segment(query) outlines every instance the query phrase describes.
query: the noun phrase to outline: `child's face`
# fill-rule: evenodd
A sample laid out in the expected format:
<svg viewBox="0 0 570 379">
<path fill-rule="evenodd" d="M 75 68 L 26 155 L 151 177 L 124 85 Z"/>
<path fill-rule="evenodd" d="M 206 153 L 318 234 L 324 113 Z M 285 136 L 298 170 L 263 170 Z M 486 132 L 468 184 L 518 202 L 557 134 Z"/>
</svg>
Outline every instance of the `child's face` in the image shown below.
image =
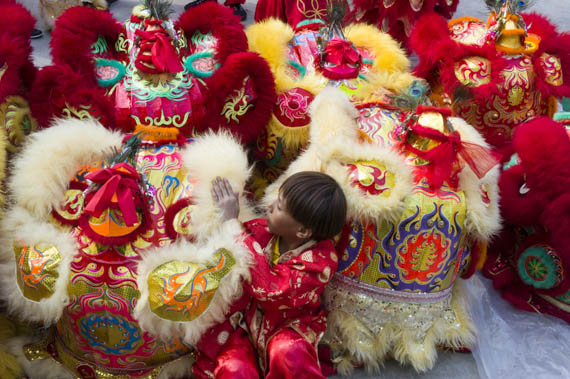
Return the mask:
<svg viewBox="0 0 570 379">
<path fill-rule="evenodd" d="M 304 226 L 294 219 L 287 210 L 285 201 L 281 192 L 280 192 L 277 200 L 270 204 L 266 217 L 269 229 L 272 234 L 288 239 L 295 238 L 297 232 Z"/>
</svg>

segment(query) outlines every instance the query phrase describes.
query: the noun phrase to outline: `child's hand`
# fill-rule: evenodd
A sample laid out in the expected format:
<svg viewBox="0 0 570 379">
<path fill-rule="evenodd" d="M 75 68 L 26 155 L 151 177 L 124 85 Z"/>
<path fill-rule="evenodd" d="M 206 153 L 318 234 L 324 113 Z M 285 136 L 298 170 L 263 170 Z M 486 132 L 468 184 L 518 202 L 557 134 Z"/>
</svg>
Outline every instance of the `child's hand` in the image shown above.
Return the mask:
<svg viewBox="0 0 570 379">
<path fill-rule="evenodd" d="M 234 192 L 229 182 L 226 178 L 217 177 L 212 182 L 211 194 L 217 207 L 222 211 L 222 216 L 224 221 L 239 217 L 239 192 Z"/>
</svg>

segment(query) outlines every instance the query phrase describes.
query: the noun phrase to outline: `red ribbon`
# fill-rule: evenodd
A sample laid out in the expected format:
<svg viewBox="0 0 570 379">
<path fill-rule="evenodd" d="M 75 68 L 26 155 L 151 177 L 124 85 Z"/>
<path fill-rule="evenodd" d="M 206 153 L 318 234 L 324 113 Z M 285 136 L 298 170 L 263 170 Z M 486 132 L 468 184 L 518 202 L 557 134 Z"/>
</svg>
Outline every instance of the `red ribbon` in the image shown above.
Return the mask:
<svg viewBox="0 0 570 379">
<path fill-rule="evenodd" d="M 456 188 L 458 183 L 457 175 L 459 171 L 453 172 L 454 167 L 460 164 L 458 157 L 468 164 L 478 178 L 484 177 L 488 171 L 500 162 L 500 155 L 483 146 L 468 142 L 461 141 L 460 135 L 456 130 L 449 135 L 434 129 L 416 124 L 410 127 L 410 131 L 418 136 L 440 142 L 438 146 L 426 151 L 418 149 L 406 142 L 406 146 L 407 150 L 415 154 L 420 158 L 429 162 L 428 169 L 428 181 L 431 187 L 435 189 L 439 189 L 445 180 L 449 180 L 452 187 Z"/>
<path fill-rule="evenodd" d="M 349 65 L 354 66 L 358 65 L 361 60 L 361 56 L 360 55 L 350 42 L 336 37 L 330 40 L 325 50 L 326 58 L 325 60 L 330 63 L 337 65 Z"/>
<path fill-rule="evenodd" d="M 417 114 L 428 113 L 433 112 L 441 114 L 444 117 L 452 117 L 452 111 L 450 108 L 422 105 L 418 105 L 418 106 L 415 113 Z"/>
<path fill-rule="evenodd" d="M 172 44 L 171 38 L 164 29 L 145 31 L 137 29 L 135 34 L 141 37 L 140 51 L 135 61 L 135 66 L 141 71 L 154 74 L 161 73 L 174 73 L 182 71 L 183 68 L 176 50 Z M 155 68 L 149 67 L 150 63 Z M 142 54 L 150 52 L 150 54 Z"/>
<path fill-rule="evenodd" d="M 120 163 L 110 168 L 105 168 L 92 172 L 85 177 L 93 182 L 102 185 L 90 200 L 85 209 L 85 213 L 95 217 L 99 217 L 103 211 L 109 208 L 113 205 L 112 199 L 115 194 L 117 202 L 123 216 L 126 225 L 131 226 L 138 222 L 135 200 L 132 192 L 132 188 L 138 188 L 137 180 L 139 176 L 135 169 L 130 165 L 126 163 Z"/>
</svg>

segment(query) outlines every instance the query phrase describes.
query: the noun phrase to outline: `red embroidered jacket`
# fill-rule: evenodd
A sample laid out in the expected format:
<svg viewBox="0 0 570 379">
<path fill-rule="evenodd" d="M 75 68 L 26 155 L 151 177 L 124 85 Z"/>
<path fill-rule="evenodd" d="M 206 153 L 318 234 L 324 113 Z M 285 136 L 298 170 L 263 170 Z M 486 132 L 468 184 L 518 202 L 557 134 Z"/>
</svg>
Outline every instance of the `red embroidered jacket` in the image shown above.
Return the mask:
<svg viewBox="0 0 570 379">
<path fill-rule="evenodd" d="M 247 235 L 245 242 L 253 255 L 254 263 L 251 269 L 251 283 L 244 283 L 244 294 L 228 311 L 226 320 L 212 327 L 203 335 L 198 344 L 196 353 L 197 365 L 206 372 L 213 372 L 216 358 L 229 336 L 241 322 L 239 314 L 245 309 L 245 318 L 252 343 L 257 349 L 263 365 L 266 357 L 265 351 L 271 337 L 285 328 L 290 327 L 299 333 L 315 346 L 326 329 L 326 315 L 320 307 L 320 296 L 337 268 L 338 257 L 331 240 L 317 242 L 311 241 L 295 249 L 282 254 L 277 264 L 272 267 L 267 263 L 271 255 L 275 238 L 268 229 L 266 219 L 255 219 L 244 224 Z"/>
<path fill-rule="evenodd" d="M 298 332 L 312 344 L 316 345 L 326 329 L 326 316 L 320 306 L 322 293 L 337 268 L 338 260 L 337 253 L 331 240 L 317 242 L 310 241 L 295 249 L 286 252 L 281 255 L 277 264 L 272 267 L 268 262 L 272 252 L 275 239 L 268 229 L 266 219 L 255 219 L 244 224 L 249 237 L 244 241 L 253 253 L 254 263 L 251 269 L 251 283 L 246 283 L 244 289 L 253 297 L 246 309 L 245 316 L 252 341 L 261 357 L 266 358 L 265 350 L 270 340 L 276 333 L 289 327 Z"/>
</svg>

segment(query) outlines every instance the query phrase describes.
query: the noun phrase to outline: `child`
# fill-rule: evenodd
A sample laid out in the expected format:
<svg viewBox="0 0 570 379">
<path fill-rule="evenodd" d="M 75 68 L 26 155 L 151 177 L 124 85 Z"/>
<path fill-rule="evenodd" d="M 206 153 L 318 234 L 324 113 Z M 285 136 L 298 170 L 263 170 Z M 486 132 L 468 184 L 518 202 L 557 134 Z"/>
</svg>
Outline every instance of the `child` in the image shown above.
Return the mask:
<svg viewBox="0 0 570 379">
<path fill-rule="evenodd" d="M 245 308 L 245 321 L 249 336 L 239 328 L 231 335 L 217 357 L 213 374 L 217 378 L 259 378 L 258 366 L 267 378 L 323 378 L 318 361 L 316 347 L 326 328 L 326 317 L 320 306 L 320 295 L 336 270 L 338 258 L 331 238 L 340 233 L 346 219 L 346 201 L 342 190 L 335 180 L 327 175 L 316 172 L 302 172 L 289 177 L 280 188 L 278 199 L 270 205 L 266 219 L 255 219 L 244 224 L 247 234 L 246 243 L 253 253 L 254 263 L 251 269 L 251 282 L 244 284 L 245 290 L 251 297 Z M 234 193 L 227 180 L 219 178 L 213 182 L 212 195 L 226 220 L 237 218 L 239 213 L 238 194 Z"/>
</svg>

